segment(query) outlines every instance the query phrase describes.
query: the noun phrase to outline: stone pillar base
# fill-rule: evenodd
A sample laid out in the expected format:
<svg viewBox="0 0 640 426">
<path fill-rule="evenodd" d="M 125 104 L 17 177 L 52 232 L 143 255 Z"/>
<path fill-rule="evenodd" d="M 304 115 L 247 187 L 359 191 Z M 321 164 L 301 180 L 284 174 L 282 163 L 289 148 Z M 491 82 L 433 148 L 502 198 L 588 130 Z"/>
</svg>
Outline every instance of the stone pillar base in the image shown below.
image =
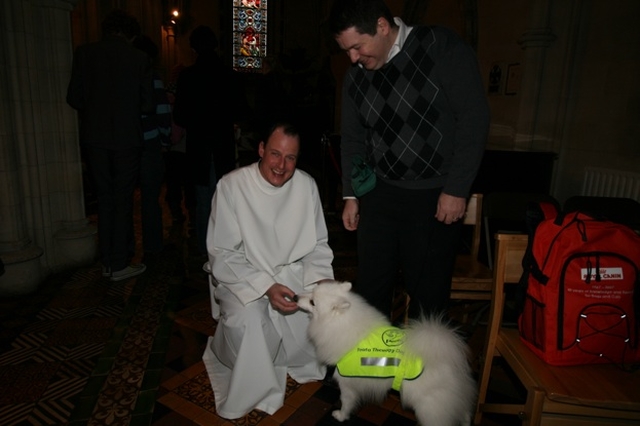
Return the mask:
<svg viewBox="0 0 640 426">
<path fill-rule="evenodd" d="M 30 246 L 23 249 L 0 254 L 5 267 L 5 273 L 0 278 L 0 296 L 14 296 L 27 295 L 36 291 L 43 278 L 40 262 L 40 258 L 43 253 L 43 249 L 36 246 Z"/>
<path fill-rule="evenodd" d="M 97 230 L 95 226 L 85 223 L 80 226 L 69 227 L 57 231 L 54 236 L 56 261 L 54 262 L 56 266 L 54 272 L 80 267 L 92 264 L 96 260 L 97 254 Z"/>
</svg>

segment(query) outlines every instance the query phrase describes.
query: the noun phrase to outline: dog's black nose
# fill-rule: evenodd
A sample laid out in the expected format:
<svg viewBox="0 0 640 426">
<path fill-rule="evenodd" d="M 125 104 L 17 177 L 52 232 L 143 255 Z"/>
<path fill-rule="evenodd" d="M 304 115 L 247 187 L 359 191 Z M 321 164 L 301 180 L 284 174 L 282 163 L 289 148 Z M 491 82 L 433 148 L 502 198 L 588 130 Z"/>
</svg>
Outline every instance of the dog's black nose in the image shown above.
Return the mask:
<svg viewBox="0 0 640 426">
<path fill-rule="evenodd" d="M 294 295 L 292 300 L 297 303 L 298 301 L 298 295 Z"/>
</svg>

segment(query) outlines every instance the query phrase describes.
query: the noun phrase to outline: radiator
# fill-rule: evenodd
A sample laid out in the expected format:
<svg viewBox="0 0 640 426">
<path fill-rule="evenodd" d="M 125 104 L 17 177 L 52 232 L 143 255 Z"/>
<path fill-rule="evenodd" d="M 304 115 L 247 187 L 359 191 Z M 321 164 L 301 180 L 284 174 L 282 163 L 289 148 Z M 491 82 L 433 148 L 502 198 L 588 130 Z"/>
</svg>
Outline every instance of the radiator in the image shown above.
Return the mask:
<svg viewBox="0 0 640 426">
<path fill-rule="evenodd" d="M 625 197 L 640 201 L 640 173 L 595 167 L 587 167 L 585 170 L 581 195 L 590 196 L 619 197 Z"/>
</svg>

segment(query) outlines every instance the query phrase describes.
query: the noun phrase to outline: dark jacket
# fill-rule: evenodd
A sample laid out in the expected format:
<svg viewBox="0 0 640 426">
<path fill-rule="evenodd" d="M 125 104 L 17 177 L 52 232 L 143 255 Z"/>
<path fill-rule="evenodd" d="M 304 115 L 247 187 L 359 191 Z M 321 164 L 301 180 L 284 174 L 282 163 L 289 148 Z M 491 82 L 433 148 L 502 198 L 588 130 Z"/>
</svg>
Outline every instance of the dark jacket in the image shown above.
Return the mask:
<svg viewBox="0 0 640 426">
<path fill-rule="evenodd" d="M 225 66 L 216 53 L 200 53 L 195 63 L 181 71 L 177 81 L 173 116 L 175 123 L 186 129 L 186 156 L 196 184 L 208 186 L 210 162 L 213 161 L 216 175 L 218 179 L 235 168 L 235 157 L 234 124 L 244 112 L 245 95 L 239 78 L 232 69 Z"/>
<path fill-rule="evenodd" d="M 123 149 L 142 146 L 143 141 L 140 119 L 141 115 L 155 112 L 152 68 L 150 59 L 145 53 L 134 47 L 123 38 L 111 34 L 100 41 L 81 46 L 76 51 L 74 55 L 71 78 L 67 89 L 67 103 L 79 112 L 80 126 L 80 142 L 109 149 Z"/>
</svg>

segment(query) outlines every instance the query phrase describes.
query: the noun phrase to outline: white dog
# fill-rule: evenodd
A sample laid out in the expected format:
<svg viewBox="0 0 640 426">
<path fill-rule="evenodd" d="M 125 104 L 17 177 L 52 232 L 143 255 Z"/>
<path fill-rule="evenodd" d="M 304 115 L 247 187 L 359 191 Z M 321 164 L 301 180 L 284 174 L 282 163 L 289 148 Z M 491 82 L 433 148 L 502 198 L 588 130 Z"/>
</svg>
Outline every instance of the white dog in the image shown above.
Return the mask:
<svg viewBox="0 0 640 426">
<path fill-rule="evenodd" d="M 405 329 L 392 328 L 387 318 L 358 295 L 351 291 L 351 282 L 326 282 L 315 287 L 312 293 L 298 295 L 296 299 L 300 308 L 309 313 L 311 318 L 308 330 L 310 339 L 316 348 L 319 360 L 328 365 L 337 365 L 334 376 L 340 388 L 341 409 L 333 412 L 333 417 L 339 421 L 346 421 L 362 402 L 382 402 L 391 387 L 399 390 L 403 407 L 412 409 L 421 426 L 469 426 L 476 395 L 476 387 L 467 358 L 467 346 L 463 339 L 440 317 L 415 321 Z"/>
</svg>

